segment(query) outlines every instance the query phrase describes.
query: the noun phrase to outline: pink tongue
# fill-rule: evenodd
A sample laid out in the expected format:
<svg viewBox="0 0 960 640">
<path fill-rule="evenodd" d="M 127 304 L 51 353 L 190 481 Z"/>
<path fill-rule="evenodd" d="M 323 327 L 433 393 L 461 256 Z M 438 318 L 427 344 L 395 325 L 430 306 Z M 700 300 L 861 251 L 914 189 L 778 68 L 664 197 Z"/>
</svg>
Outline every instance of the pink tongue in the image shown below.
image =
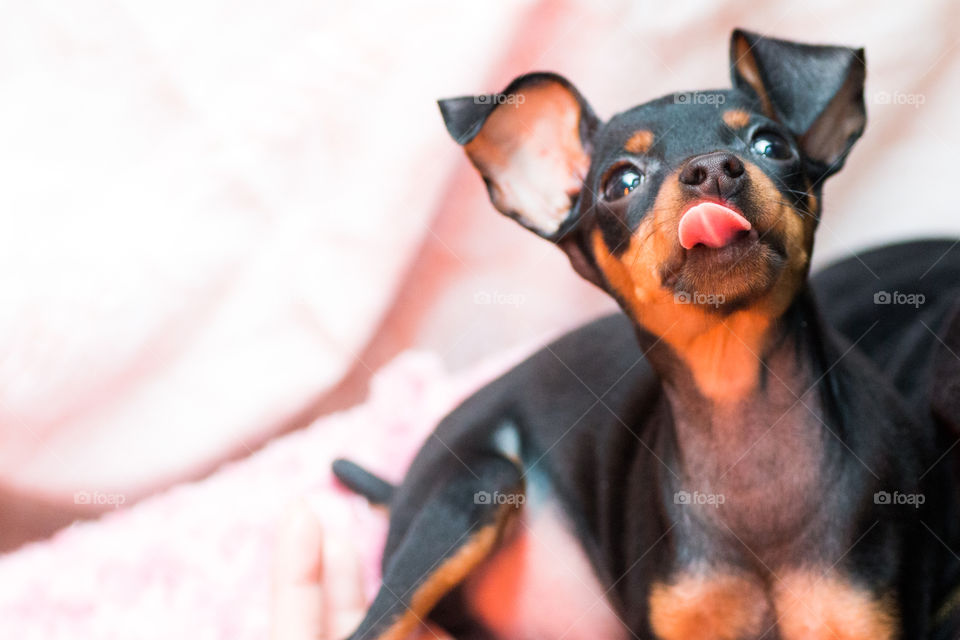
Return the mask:
<svg viewBox="0 0 960 640">
<path fill-rule="evenodd" d="M 731 243 L 740 231 L 751 230 L 751 224 L 743 216 L 729 208 L 713 202 L 703 202 L 692 207 L 683 214 L 679 223 L 678 232 L 680 244 L 686 249 L 691 249 L 699 243 L 711 248 L 719 248 Z"/>
</svg>

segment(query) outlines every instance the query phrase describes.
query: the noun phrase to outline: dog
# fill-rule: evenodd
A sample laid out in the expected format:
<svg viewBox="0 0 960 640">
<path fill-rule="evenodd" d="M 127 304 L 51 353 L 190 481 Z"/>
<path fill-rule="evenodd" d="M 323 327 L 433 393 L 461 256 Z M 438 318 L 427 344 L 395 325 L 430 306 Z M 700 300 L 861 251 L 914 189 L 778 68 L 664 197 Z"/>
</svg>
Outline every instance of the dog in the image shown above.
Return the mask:
<svg viewBox="0 0 960 640">
<path fill-rule="evenodd" d="M 342 459 L 333 470 L 345 484 L 391 509 L 381 588 L 352 639 L 400 639 L 428 617 L 458 638 L 570 638 L 850 640 L 949 637 L 959 628 L 952 590 L 960 575 L 956 470 L 946 452 L 959 407 L 952 392 L 933 392 L 935 376 L 956 392 L 960 371 L 943 353 L 960 347 L 960 322 L 950 321 L 960 262 L 950 257 L 931 267 L 931 251 L 949 252 L 950 242 L 925 242 L 858 260 L 877 280 L 865 279 L 849 261 L 825 272 L 823 288 L 845 281 L 833 300 L 932 274 L 927 338 L 903 330 L 909 320 L 888 321 L 875 341 L 869 338 L 881 305 L 842 304 L 827 321 L 808 281 L 809 264 L 825 179 L 839 171 L 865 126 L 863 50 L 798 44 L 737 30 L 731 40 L 732 89 L 668 95 L 601 121 L 571 82 L 551 72 L 522 75 L 499 94 L 439 101 L 445 124 L 483 178 L 495 208 L 564 251 L 576 272 L 613 296 L 625 313 L 601 319 L 556 341 L 467 400 L 440 423 L 396 488 Z"/>
</svg>

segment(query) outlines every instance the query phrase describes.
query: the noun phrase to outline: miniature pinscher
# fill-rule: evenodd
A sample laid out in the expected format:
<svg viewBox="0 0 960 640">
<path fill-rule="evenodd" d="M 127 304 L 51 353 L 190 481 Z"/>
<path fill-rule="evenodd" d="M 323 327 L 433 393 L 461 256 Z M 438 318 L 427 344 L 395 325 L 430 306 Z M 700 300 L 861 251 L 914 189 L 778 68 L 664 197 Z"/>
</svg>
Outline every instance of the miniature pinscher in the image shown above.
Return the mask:
<svg viewBox="0 0 960 640">
<path fill-rule="evenodd" d="M 473 396 L 443 420 L 417 456 L 401 486 L 393 487 L 343 460 L 334 469 L 346 485 L 391 508 L 381 588 L 352 639 L 403 639 L 420 621 L 431 619 L 459 638 L 631 638 L 667 640 L 884 640 L 941 637 L 953 611 L 940 612 L 958 578 L 956 482 L 928 410 L 907 404 L 886 375 L 823 318 L 807 277 L 824 180 L 839 170 L 865 127 L 863 50 L 788 42 L 737 30 L 730 45 L 733 89 L 674 94 L 636 106 L 602 123 L 572 83 L 552 72 L 521 75 L 500 94 L 440 100 L 444 124 L 485 180 L 494 207 L 565 251 L 575 271 L 614 297 L 626 313 L 597 321 L 555 342 Z M 861 317 L 846 328 L 855 343 L 865 323 Z M 896 275 L 907 259 L 882 272 Z"/>
</svg>

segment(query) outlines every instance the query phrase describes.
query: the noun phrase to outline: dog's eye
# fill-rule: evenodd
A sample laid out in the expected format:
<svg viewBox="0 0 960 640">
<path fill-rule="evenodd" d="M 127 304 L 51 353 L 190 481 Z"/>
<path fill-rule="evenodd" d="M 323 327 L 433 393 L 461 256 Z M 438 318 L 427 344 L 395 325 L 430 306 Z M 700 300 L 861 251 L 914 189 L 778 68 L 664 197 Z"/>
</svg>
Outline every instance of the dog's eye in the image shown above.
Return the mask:
<svg viewBox="0 0 960 640">
<path fill-rule="evenodd" d="M 751 143 L 751 149 L 755 154 L 776 160 L 785 160 L 790 159 L 793 155 L 793 151 L 789 143 L 781 135 L 768 131 L 756 133 Z"/>
<path fill-rule="evenodd" d="M 603 198 L 610 203 L 626 196 L 640 185 L 643 179 L 644 175 L 638 168 L 630 164 L 625 164 L 613 169 L 609 174 L 603 184 Z"/>
</svg>

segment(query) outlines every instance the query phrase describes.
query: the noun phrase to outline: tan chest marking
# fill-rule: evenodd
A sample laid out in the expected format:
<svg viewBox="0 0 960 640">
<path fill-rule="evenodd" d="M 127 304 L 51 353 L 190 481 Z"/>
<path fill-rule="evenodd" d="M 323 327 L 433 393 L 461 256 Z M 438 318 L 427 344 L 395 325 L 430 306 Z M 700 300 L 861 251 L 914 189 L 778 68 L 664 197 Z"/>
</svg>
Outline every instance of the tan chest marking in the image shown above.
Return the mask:
<svg viewBox="0 0 960 640">
<path fill-rule="evenodd" d="M 660 640 L 739 640 L 757 636 L 763 631 L 762 624 L 770 609 L 762 584 L 749 577 L 734 574 L 685 575 L 667 584 L 660 583 L 653 586 L 650 597 L 650 620 L 653 631 Z"/>
<path fill-rule="evenodd" d="M 658 640 L 753 640 L 776 625 L 783 640 L 892 640 L 898 636 L 898 616 L 891 602 L 854 585 L 840 576 L 811 570 L 784 573 L 769 590 L 757 579 L 747 575 L 734 573 L 684 574 L 668 583 L 655 583 L 650 596 L 650 620 L 652 628 Z"/>
<path fill-rule="evenodd" d="M 774 598 L 781 636 L 786 640 L 891 640 L 898 636 L 898 616 L 890 598 L 878 598 L 873 594 L 850 583 L 835 575 L 824 576 L 820 573 L 812 571 L 788 574 L 774 586 Z"/>
</svg>

